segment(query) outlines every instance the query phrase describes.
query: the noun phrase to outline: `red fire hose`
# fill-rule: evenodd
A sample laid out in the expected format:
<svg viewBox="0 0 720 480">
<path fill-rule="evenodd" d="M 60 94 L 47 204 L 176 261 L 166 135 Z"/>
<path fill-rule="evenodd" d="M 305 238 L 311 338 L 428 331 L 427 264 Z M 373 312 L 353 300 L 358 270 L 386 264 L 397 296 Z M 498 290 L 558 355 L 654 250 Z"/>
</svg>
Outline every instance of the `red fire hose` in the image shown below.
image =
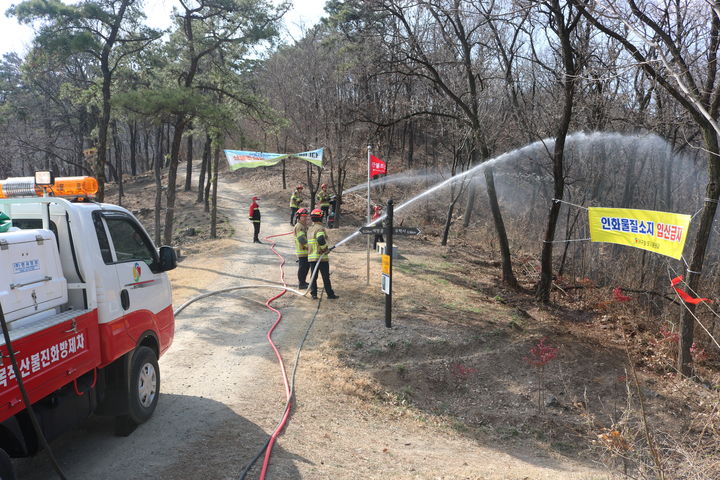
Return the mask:
<svg viewBox="0 0 720 480">
<path fill-rule="evenodd" d="M 309 292 L 310 286 L 304 293 L 287 286 L 284 275 L 284 269 L 285 259 L 275 249 L 276 242 L 272 242 L 271 249 L 281 260 L 280 265 L 280 275 L 282 286 L 267 284 L 234 286 L 202 294 L 188 300 L 174 311 L 175 316 L 179 315 L 186 307 L 195 302 L 213 295 L 242 289 L 269 288 L 281 290 L 281 292 L 267 300 L 265 306 L 277 314 L 276 320 L 268 332 L 266 336 L 278 360 L 283 380 L 286 396 L 286 406 L 281 420 L 266 443 L 258 453 L 241 472 L 240 480 L 244 480 L 255 463 L 261 455 L 265 454 L 260 480 L 264 480 L 266 475 L 272 448 L 277 438 L 285 427 L 292 408 L 292 400 L 294 393 L 294 378 L 298 364 L 301 349 L 314 323 L 320 308 L 321 301 L 317 303 L 316 311 L 308 325 L 305 335 L 298 346 L 293 373 L 293 380 L 289 381 L 285 366 L 281 356 L 271 337 L 274 330 L 279 324 L 282 319 L 282 313 L 271 306 L 272 302 L 281 297 L 288 291 L 300 296 L 304 296 Z M 264 237 L 265 240 L 277 237 L 290 235 L 294 232 L 288 232 L 282 234 L 272 235 Z M 310 284 L 317 274 L 319 264 L 311 273 Z"/>
<path fill-rule="evenodd" d="M 272 340 L 272 333 L 282 319 L 282 313 L 278 310 L 272 307 L 271 303 L 285 294 L 286 289 L 266 301 L 265 306 L 277 315 L 275 322 L 267 333 L 266 337 L 277 358 L 280 368 L 287 401 L 284 413 L 281 421 L 273 432 L 270 438 L 265 452 L 265 456 L 260 476 L 260 480 L 264 480 L 266 475 L 273 446 L 277 438 L 287 422 L 292 408 L 292 394 L 283 360 L 281 354 Z M 287 286 L 284 273 L 285 258 L 275 250 L 276 243 L 274 241 L 271 246 L 272 252 L 281 259 L 280 266 L 280 280 L 283 286 Z M 273 235 L 265 237 L 265 241 L 273 238 L 292 234 L 293 232 L 288 233 Z"/>
</svg>

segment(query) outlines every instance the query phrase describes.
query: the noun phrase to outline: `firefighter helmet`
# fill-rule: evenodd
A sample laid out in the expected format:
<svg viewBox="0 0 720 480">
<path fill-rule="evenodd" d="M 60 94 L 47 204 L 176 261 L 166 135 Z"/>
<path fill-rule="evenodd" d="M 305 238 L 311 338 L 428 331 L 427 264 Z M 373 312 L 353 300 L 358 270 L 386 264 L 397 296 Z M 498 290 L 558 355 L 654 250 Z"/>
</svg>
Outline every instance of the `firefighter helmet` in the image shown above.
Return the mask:
<svg viewBox="0 0 720 480">
<path fill-rule="evenodd" d="M 298 217 L 303 216 L 307 216 L 308 214 L 308 213 L 307 209 L 303 208 L 299 208 L 296 213 L 296 214 Z"/>
<path fill-rule="evenodd" d="M 303 190 L 303 186 L 300 184 L 298 184 L 296 188 L 298 190 Z"/>
<path fill-rule="evenodd" d="M 321 186 L 321 190 L 322 188 L 323 190 L 327 188 L 327 184 L 323 183 Z"/>
<path fill-rule="evenodd" d="M 322 220 L 323 215 L 323 211 L 317 208 L 313 210 L 312 211 L 310 215 L 312 220 L 314 221 L 318 221 Z"/>
</svg>

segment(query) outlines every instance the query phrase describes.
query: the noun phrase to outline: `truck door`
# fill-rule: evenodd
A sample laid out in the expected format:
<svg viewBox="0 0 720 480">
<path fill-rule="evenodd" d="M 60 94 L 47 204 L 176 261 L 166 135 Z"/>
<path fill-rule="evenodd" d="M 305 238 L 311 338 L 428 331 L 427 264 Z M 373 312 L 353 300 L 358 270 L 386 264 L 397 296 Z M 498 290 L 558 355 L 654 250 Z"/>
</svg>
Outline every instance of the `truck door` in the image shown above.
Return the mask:
<svg viewBox="0 0 720 480">
<path fill-rule="evenodd" d="M 119 330 L 124 330 L 129 341 L 137 342 L 142 334 L 152 331 L 158 336 L 161 351 L 168 347 L 173 335 L 174 323 L 172 315 L 171 292 L 167 275 L 160 271 L 158 252 L 146 232 L 133 216 L 120 211 L 103 210 L 94 212 L 96 228 L 104 263 L 114 269 L 117 277 L 117 296 L 108 294 L 109 298 L 118 298 L 123 313 L 122 324 L 112 328 L 113 337 L 118 338 Z M 132 349 L 136 345 L 129 345 Z"/>
</svg>

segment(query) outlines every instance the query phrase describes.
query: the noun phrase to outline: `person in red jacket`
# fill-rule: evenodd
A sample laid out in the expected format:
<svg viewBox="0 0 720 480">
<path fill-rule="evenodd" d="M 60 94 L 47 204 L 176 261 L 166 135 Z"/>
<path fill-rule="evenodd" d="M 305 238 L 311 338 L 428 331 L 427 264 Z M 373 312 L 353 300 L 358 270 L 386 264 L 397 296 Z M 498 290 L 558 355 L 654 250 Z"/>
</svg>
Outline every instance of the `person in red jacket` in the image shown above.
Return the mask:
<svg viewBox="0 0 720 480">
<path fill-rule="evenodd" d="M 257 202 L 258 198 L 257 196 L 252 196 L 252 202 L 249 209 L 249 219 L 253 224 L 254 230 L 253 243 L 262 243 L 259 239 L 260 226 L 261 220 L 261 216 L 259 206 Z"/>
</svg>

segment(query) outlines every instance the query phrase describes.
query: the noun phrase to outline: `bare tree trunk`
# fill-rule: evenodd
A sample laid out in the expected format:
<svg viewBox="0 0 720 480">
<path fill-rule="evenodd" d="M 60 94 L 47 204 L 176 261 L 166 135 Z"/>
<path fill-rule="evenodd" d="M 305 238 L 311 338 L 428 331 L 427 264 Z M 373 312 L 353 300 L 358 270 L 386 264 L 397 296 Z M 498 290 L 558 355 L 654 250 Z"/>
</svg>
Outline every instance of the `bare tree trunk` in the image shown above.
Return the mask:
<svg viewBox="0 0 720 480">
<path fill-rule="evenodd" d="M 179 154 L 182 136 L 188 121 L 184 114 L 181 114 L 176 117 L 171 147 L 168 173 L 166 199 L 166 208 L 163 241 L 168 245 L 172 244 L 176 194 L 177 171 L 179 164 Z"/>
<path fill-rule="evenodd" d="M 166 125 L 167 129 L 167 133 L 165 137 L 166 144 L 165 145 L 165 152 L 171 152 L 171 137 L 172 139 L 171 131 L 171 127 L 172 127 L 169 123 Z M 170 164 L 171 158 L 172 157 L 168 156 L 164 158 L 164 163 L 163 168 L 167 168 Z"/>
<path fill-rule="evenodd" d="M 286 162 L 285 158 L 282 161 L 282 180 L 283 190 L 287 189 L 286 163 Z M 282 149 L 280 148 L 279 137 L 278 140 L 278 145 L 277 143 L 278 149 L 282 152 L 287 152 L 288 137 L 285 134 L 284 142 L 284 146 Z"/>
<path fill-rule="evenodd" d="M 493 217 L 500 248 L 502 261 L 502 281 L 509 286 L 513 288 L 518 288 L 517 280 L 513 273 L 509 243 L 497 197 L 494 181 L 494 172 L 492 167 L 483 168 L 486 182 L 488 195 L 491 211 Z"/>
<path fill-rule="evenodd" d="M 187 138 L 187 144 L 186 153 L 187 157 L 186 174 L 184 189 L 184 191 L 191 191 L 192 169 L 193 145 L 193 136 L 191 133 Z M 188 124 L 188 129 L 192 129 L 192 123 Z"/>
<path fill-rule="evenodd" d="M 111 125 L 111 141 L 109 142 L 108 151 L 106 154 L 106 158 L 105 163 L 107 171 L 111 180 L 117 183 L 118 181 L 117 171 L 114 165 L 112 160 L 113 154 L 117 157 L 117 148 L 113 148 L 117 145 L 115 141 L 117 136 L 116 133 L 115 125 L 114 121 Z"/>
<path fill-rule="evenodd" d="M 207 180 L 206 184 L 204 188 L 204 212 L 210 212 L 210 191 L 212 183 L 213 175 L 215 171 L 211 157 L 211 151 L 208 158 L 207 173 Z"/>
<path fill-rule="evenodd" d="M 210 162 L 211 150 L 211 140 L 210 136 L 206 134 L 205 145 L 204 143 L 202 158 L 201 167 L 198 184 L 198 193 L 196 203 L 201 203 L 204 199 L 204 189 L 206 173 L 207 173 Z"/>
<path fill-rule="evenodd" d="M 214 155 L 212 167 L 213 172 L 212 175 L 212 199 L 211 222 L 211 238 L 217 238 L 217 202 L 218 180 L 218 172 L 220 153 L 220 139 L 218 138 L 214 150 Z"/>
<path fill-rule="evenodd" d="M 110 121 L 110 116 L 111 104 L 110 106 L 111 91 L 110 87 L 111 75 L 109 68 L 103 68 L 102 97 L 102 111 L 98 127 L 98 138 L 97 161 L 95 171 L 95 176 L 98 182 L 98 190 L 96 197 L 99 202 L 104 202 L 106 177 L 105 172 L 105 166 L 107 154 L 107 137 L 108 125 Z"/>
<path fill-rule="evenodd" d="M 137 146 L 138 130 L 137 121 L 133 120 L 129 125 L 129 134 L 130 140 L 129 144 L 130 150 L 130 173 L 134 178 L 137 174 Z"/>
<path fill-rule="evenodd" d="M 582 211 L 578 210 L 573 218 L 572 223 L 570 222 L 570 218 L 571 214 L 569 208 L 567 212 L 566 223 L 566 232 L 565 239 L 568 240 L 571 238 L 574 231 L 579 218 Z M 558 274 L 562 276 L 570 245 L 570 242 L 566 242 L 563 250 L 563 254 L 559 265 Z"/>
<path fill-rule="evenodd" d="M 43 120 L 43 125 L 44 135 L 46 140 L 44 160 L 44 169 L 48 171 L 52 171 L 51 164 L 52 166 L 51 157 L 51 152 L 52 148 L 51 141 L 51 128 L 50 119 Z"/>
<path fill-rule="evenodd" d="M 122 164 L 123 160 L 122 155 L 122 142 L 118 133 L 117 122 L 115 119 L 112 123 L 112 136 L 115 155 L 115 165 L 113 175 L 115 178 L 118 185 L 118 205 L 122 205 L 122 199 L 124 195 L 123 184 L 123 173 Z M 113 170 L 113 164 L 109 162 L 109 167 Z"/>
<path fill-rule="evenodd" d="M 467 228 L 469 227 L 475 204 L 476 190 L 477 187 L 473 177 L 471 177 L 468 192 L 467 201 L 465 209 L 463 223 L 463 227 Z"/>
<path fill-rule="evenodd" d="M 441 246 L 446 246 L 448 241 L 449 233 L 452 222 L 452 217 L 457 198 L 450 202 L 447 213 L 441 241 Z"/>
<path fill-rule="evenodd" d="M 150 150 L 149 146 L 150 142 L 150 129 L 145 127 L 144 142 L 144 159 L 142 168 L 144 173 L 150 169 Z"/>
<path fill-rule="evenodd" d="M 336 198 L 335 209 L 334 228 L 339 228 L 342 216 L 341 213 L 342 209 L 341 207 L 343 202 L 342 199 L 342 193 L 345 179 L 347 174 L 341 166 L 338 159 L 337 178 L 337 182 L 336 184 L 338 188 Z"/>
<path fill-rule="evenodd" d="M 708 179 L 705 202 L 693 248 L 692 259 L 686 273 L 687 283 L 691 292 L 698 292 L 701 274 L 714 220 L 718 206 L 718 201 L 720 197 L 720 151 L 717 135 L 711 127 L 704 127 L 705 144 L 708 152 Z M 697 305 L 687 304 L 687 308 L 683 310 L 681 322 L 677 367 L 681 374 L 688 377 L 692 375 L 692 356 L 690 350 L 694 340 L 694 312 Z"/>
<path fill-rule="evenodd" d="M 163 134 L 163 127 L 162 126 L 158 128 L 157 135 L 157 149 L 154 156 L 154 174 L 156 190 L 155 195 L 154 229 L 154 236 L 155 244 L 160 246 L 161 232 L 161 220 L 162 198 L 162 175 L 161 175 L 163 156 L 162 150 Z"/>
<path fill-rule="evenodd" d="M 122 200 L 124 196 L 124 180 L 122 167 L 123 167 L 122 163 L 121 158 L 117 158 L 117 170 L 116 175 L 118 179 L 118 205 L 122 206 Z"/>
<path fill-rule="evenodd" d="M 572 116 L 576 73 L 574 54 L 570 39 L 571 32 L 568 28 L 559 0 L 549 0 L 548 5 L 555 21 L 555 28 L 561 45 L 564 73 L 562 83 L 564 95 L 564 101 L 562 115 L 559 123 L 553 151 L 553 199 L 549 214 L 541 255 L 541 273 L 536 292 L 536 298 L 545 303 L 549 303 L 552 284 L 552 277 L 553 243 L 562 200 L 564 195 L 565 180 L 564 175 L 564 157 L 565 143 Z"/>
<path fill-rule="evenodd" d="M 406 162 L 409 168 L 412 168 L 414 161 L 415 129 L 414 123 L 411 119 L 408 123 L 408 146 L 406 158 Z"/>
<path fill-rule="evenodd" d="M 560 209 L 560 202 L 553 200 L 548 218 L 546 229 L 541 255 L 541 273 L 536 292 L 536 298 L 545 303 L 549 302 L 552 283 L 552 270 L 553 242 L 555 235 L 555 231 Z M 562 187 L 557 186 L 559 182 L 556 182 L 555 192 L 562 191 Z M 562 198 L 562 195 L 557 197 L 557 192 L 554 198 Z"/>
</svg>

